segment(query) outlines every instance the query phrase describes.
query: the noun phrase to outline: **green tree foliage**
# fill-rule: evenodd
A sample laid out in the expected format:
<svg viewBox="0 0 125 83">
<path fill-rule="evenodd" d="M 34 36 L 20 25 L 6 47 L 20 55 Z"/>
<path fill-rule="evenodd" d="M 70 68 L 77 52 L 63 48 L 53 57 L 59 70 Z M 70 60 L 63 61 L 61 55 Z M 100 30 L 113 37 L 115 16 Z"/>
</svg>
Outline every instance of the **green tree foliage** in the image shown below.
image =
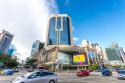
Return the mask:
<svg viewBox="0 0 125 83">
<path fill-rule="evenodd" d="M 31 58 L 30 60 L 29 57 L 26 62 L 26 65 L 29 65 L 31 66 L 38 60 L 34 59 Z"/>
<path fill-rule="evenodd" d="M 89 68 L 91 70 L 95 70 L 99 69 L 99 65 L 95 64 L 94 65 L 90 65 Z"/>
<path fill-rule="evenodd" d="M 8 68 L 12 68 L 17 67 L 18 63 L 19 64 L 16 60 L 17 59 L 9 59 L 8 61 L 4 62 L 4 66 Z"/>
<path fill-rule="evenodd" d="M 1 65 L 8 68 L 12 68 L 17 67 L 19 63 L 18 63 L 16 59 L 12 59 L 10 56 L 6 55 L 0 55 L 0 62 L 3 64 Z"/>
</svg>

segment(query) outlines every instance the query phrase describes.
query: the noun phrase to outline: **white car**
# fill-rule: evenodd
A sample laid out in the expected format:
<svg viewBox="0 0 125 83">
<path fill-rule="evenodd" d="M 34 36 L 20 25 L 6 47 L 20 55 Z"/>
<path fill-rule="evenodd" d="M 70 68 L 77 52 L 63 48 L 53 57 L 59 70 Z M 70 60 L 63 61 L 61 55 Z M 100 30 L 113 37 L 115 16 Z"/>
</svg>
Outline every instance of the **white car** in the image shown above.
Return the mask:
<svg viewBox="0 0 125 83">
<path fill-rule="evenodd" d="M 125 70 L 119 70 L 118 73 L 117 78 L 120 79 L 124 79 L 125 81 Z"/>
<path fill-rule="evenodd" d="M 44 70 L 36 70 L 36 71 L 28 73 L 25 75 L 18 77 L 13 81 L 11 82 L 14 83 L 57 83 L 57 75 L 52 72 L 51 72 Z"/>
</svg>

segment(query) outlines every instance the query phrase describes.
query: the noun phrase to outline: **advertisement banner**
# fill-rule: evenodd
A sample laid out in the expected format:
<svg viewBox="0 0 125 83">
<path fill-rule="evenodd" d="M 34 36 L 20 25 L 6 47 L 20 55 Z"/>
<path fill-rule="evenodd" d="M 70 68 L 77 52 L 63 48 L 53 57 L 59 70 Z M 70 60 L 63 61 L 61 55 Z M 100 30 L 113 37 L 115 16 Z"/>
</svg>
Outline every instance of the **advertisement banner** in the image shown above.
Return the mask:
<svg viewBox="0 0 125 83">
<path fill-rule="evenodd" d="M 88 64 L 88 62 L 87 57 L 85 52 L 84 54 L 74 55 L 73 57 L 73 61 L 74 63 L 79 65 Z"/>
<path fill-rule="evenodd" d="M 73 56 L 75 64 L 76 63 L 81 62 L 85 62 L 85 56 L 86 55 L 83 54 L 79 55 Z"/>
</svg>

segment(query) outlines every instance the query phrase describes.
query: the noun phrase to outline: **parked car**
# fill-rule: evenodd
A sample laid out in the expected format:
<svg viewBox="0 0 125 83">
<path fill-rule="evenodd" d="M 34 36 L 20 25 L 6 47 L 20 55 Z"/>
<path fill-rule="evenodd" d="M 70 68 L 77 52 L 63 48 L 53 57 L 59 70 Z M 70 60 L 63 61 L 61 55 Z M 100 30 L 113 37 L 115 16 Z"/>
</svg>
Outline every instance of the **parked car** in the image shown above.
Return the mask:
<svg viewBox="0 0 125 83">
<path fill-rule="evenodd" d="M 81 71 L 77 72 L 77 76 L 89 76 L 90 74 L 90 72 L 86 70 L 79 70 Z"/>
<path fill-rule="evenodd" d="M 121 79 L 125 80 L 125 70 L 119 70 L 118 73 L 117 78 L 119 79 Z"/>
<path fill-rule="evenodd" d="M 27 74 L 20 77 L 18 77 L 13 81 L 11 82 L 14 83 L 57 83 L 57 75 L 55 73 L 47 71 L 48 70 L 35 70 L 37 71 L 27 73 Z"/>
<path fill-rule="evenodd" d="M 14 70 L 12 69 L 5 69 L 4 71 L 4 75 L 12 75 L 14 72 Z"/>
</svg>

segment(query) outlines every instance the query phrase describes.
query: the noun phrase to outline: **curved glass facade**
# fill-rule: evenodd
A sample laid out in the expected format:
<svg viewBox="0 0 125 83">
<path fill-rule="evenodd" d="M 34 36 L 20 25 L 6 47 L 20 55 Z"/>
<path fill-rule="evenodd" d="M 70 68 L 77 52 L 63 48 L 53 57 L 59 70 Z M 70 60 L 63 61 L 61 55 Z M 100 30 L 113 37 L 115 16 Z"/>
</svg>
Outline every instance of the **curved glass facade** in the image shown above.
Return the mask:
<svg viewBox="0 0 125 83">
<path fill-rule="evenodd" d="M 69 34 L 71 34 L 70 30 L 71 26 L 70 25 L 70 21 L 69 17 L 59 16 L 61 17 L 53 17 L 50 19 L 49 26 L 48 37 L 47 41 L 47 45 L 71 45 L 71 35 Z"/>
<path fill-rule="evenodd" d="M 49 28 L 48 39 L 48 45 L 56 45 L 57 43 L 57 33 L 55 31 L 55 23 L 56 25 L 55 21 L 56 23 L 55 19 L 56 21 L 55 17 L 52 17 L 50 20 L 49 24 Z"/>
<path fill-rule="evenodd" d="M 60 41 L 61 39 L 60 44 L 63 45 L 71 45 L 70 31 L 70 22 L 68 17 L 63 17 L 63 30 L 60 34 Z"/>
</svg>

